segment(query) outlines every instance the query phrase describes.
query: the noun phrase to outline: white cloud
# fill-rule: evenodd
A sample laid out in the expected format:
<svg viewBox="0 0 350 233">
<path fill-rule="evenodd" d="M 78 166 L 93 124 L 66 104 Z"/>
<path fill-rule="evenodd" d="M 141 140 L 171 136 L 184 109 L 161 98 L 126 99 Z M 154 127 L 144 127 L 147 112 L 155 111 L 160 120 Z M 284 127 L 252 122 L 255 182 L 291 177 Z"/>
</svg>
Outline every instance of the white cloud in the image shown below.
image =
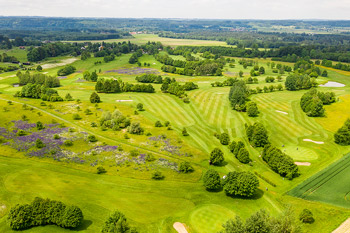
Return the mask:
<svg viewBox="0 0 350 233">
<path fill-rule="evenodd" d="M 83 17 L 111 17 L 140 18 L 144 17 L 151 18 L 214 18 L 235 19 L 350 19 L 350 7 L 349 0 L 335 0 L 331 1 L 327 0 L 266 0 L 58 0 L 54 1 L 38 0 L 18 0 L 14 1 L 0 0 L 0 15 L 25 15 L 48 16 Z"/>
</svg>

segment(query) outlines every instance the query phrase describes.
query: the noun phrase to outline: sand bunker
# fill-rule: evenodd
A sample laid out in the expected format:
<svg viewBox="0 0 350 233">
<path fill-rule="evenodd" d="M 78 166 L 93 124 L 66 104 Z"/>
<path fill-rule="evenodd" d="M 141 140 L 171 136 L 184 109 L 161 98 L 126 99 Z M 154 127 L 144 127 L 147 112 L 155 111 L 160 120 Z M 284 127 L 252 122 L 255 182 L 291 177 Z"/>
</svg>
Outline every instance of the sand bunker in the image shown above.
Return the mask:
<svg viewBox="0 0 350 233">
<path fill-rule="evenodd" d="M 318 86 L 323 87 L 344 87 L 345 85 L 341 83 L 330 81 L 325 84 L 321 85 Z"/>
<path fill-rule="evenodd" d="M 309 166 L 312 164 L 308 162 L 294 162 L 296 165 L 301 166 Z"/>
<path fill-rule="evenodd" d="M 118 102 L 129 102 L 134 100 L 115 100 Z"/>
<path fill-rule="evenodd" d="M 324 144 L 324 142 L 318 141 L 314 141 L 310 139 L 303 139 L 303 141 L 310 142 L 312 142 L 316 144 Z"/>
<path fill-rule="evenodd" d="M 44 69 L 47 69 L 56 67 L 61 66 L 66 66 L 64 65 L 70 64 L 76 61 L 77 60 L 79 59 L 76 58 L 69 58 L 67 59 L 59 61 L 61 62 L 55 63 L 51 63 L 42 65 L 43 70 Z"/>
<path fill-rule="evenodd" d="M 188 233 L 188 232 L 183 224 L 179 222 L 175 222 L 173 225 L 174 229 L 179 233 Z"/>
<path fill-rule="evenodd" d="M 277 110 L 275 111 L 283 114 L 288 115 L 288 113 L 286 112 L 281 111 Z"/>
<path fill-rule="evenodd" d="M 347 219 L 347 220 L 342 223 L 339 227 L 332 232 L 333 233 L 350 233 L 350 218 Z"/>
</svg>

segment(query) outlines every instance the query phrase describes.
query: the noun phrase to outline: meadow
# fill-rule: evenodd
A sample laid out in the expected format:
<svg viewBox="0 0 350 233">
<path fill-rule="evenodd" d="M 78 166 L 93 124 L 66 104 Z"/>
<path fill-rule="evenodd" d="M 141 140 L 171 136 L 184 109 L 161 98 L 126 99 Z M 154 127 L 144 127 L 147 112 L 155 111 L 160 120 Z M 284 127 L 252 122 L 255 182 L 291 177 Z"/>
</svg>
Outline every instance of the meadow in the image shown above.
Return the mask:
<svg viewBox="0 0 350 233">
<path fill-rule="evenodd" d="M 249 77 L 250 68 L 244 69 L 236 60 L 235 67 L 224 66 L 224 77 L 198 76 L 194 77 L 166 74 L 160 70 L 161 64 L 149 55 L 144 55 L 139 59 L 141 64 L 150 63 L 150 67 L 140 67 L 127 63 L 131 54 L 125 54 L 108 63 L 103 62 L 103 58 L 90 58 L 85 61 L 77 60 L 72 63 L 78 71 L 61 79 L 61 87 L 56 89 L 61 96 L 70 93 L 76 101 L 55 102 L 42 107 L 41 100 L 12 97 L 21 87 L 12 86 L 19 81 L 14 72 L 0 74 L 0 127 L 11 127 L 11 120 L 20 120 L 24 113 L 32 124 L 39 120 L 46 124 L 61 123 L 77 132 L 97 135 L 98 142 L 90 143 L 82 139 L 77 140 L 69 150 L 79 156 L 98 146 L 108 145 L 121 147 L 127 153 L 133 150 L 151 154 L 158 160 L 165 159 L 172 163 L 190 162 L 196 170 L 190 174 L 181 174 L 167 166 L 149 163 L 138 165 L 126 154 L 131 163 L 119 165 L 110 154 L 88 155 L 82 158 L 88 162 L 80 163 L 54 160 L 50 158 L 31 157 L 8 146 L 1 144 L 0 161 L 0 208 L 0 232 L 12 232 L 6 224 L 6 215 L 11 207 L 18 203 L 27 203 L 37 196 L 61 200 L 81 207 L 85 220 L 79 231 L 86 232 L 99 232 L 102 224 L 113 209 L 119 209 L 143 232 L 175 232 L 171 225 L 177 221 L 185 224 L 189 232 L 216 232 L 222 229 L 222 223 L 237 215 L 246 218 L 263 207 L 274 216 L 283 211 L 289 203 L 298 215 L 306 207 L 313 212 L 316 220 L 314 224 L 302 226 L 306 232 L 331 232 L 350 216 L 350 211 L 344 200 L 339 200 L 345 189 L 328 202 L 323 197 L 337 187 L 343 187 L 348 169 L 337 175 L 339 181 L 342 176 L 342 182 L 329 182 L 304 199 L 294 193 L 309 179 L 314 180 L 313 176 L 350 152 L 350 147 L 342 147 L 333 142 L 333 133 L 344 123 L 345 117 L 341 112 L 348 111 L 350 89 L 348 75 L 328 69 L 329 78 L 319 77 L 317 81 L 323 83 L 330 80 L 347 84 L 343 88 L 318 87 L 323 91 L 334 91 L 339 98 L 338 102 L 326 107 L 326 118 L 309 118 L 300 108 L 299 100 L 306 91 L 277 91 L 252 95 L 251 99 L 258 104 L 260 112 L 259 117 L 251 118 L 244 112 L 232 111 L 228 98 L 229 87 L 211 87 L 212 82 L 223 81 L 228 77 L 235 77 L 240 70 L 244 71 L 244 79 Z M 200 88 L 187 93 L 191 102 L 187 104 L 177 97 L 160 91 L 160 84 L 153 84 L 157 93 L 139 93 L 99 94 L 103 102 L 97 105 L 89 103 L 89 98 L 94 89 L 95 83 L 83 80 L 83 71 L 96 71 L 101 78 L 120 78 L 125 82 L 136 83 L 135 77 L 150 70 L 164 76 L 174 77 L 180 83 L 191 81 L 196 83 Z M 301 175 L 291 181 L 283 178 L 272 171 L 260 157 L 261 150 L 250 147 L 245 132 L 245 125 L 261 121 L 268 131 L 270 140 L 275 146 L 283 150 L 297 162 L 310 162 L 311 166 L 300 166 Z M 251 199 L 227 197 L 223 192 L 207 192 L 202 185 L 202 175 L 209 167 L 217 170 L 222 176 L 231 171 L 250 171 L 258 173 L 272 182 L 274 186 L 259 178 L 260 184 L 257 194 Z M 91 127 L 91 122 L 97 122 L 105 110 L 113 111 L 117 109 L 134 121 L 139 121 L 149 135 L 130 135 L 130 140 L 124 137 L 125 131 L 104 130 L 99 127 Z M 241 164 L 213 134 L 227 132 L 232 140 L 243 140 L 253 161 L 252 166 Z M 152 40 L 173 46 L 198 42 L 137 35 L 134 43 L 142 43 Z M 265 81 L 266 76 L 278 77 L 267 65 L 270 59 L 255 59 L 267 72 L 258 77 L 258 84 L 248 84 L 249 88 L 269 86 Z M 208 161 L 210 151 L 217 147 L 224 151 L 227 165 L 218 167 L 209 166 Z M 153 141 L 149 138 L 165 135 L 172 145 L 180 148 L 178 153 L 165 152 L 162 140 Z M 25 232 L 69 232 L 54 226 L 31 228 Z M 165 180 L 157 181 L 150 179 L 155 167 L 165 174 Z M 90 164 L 95 160 L 106 168 L 107 173 L 103 175 L 96 174 L 96 167 Z M 172 130 L 153 127 L 157 120 L 170 122 Z M 54 76 L 60 67 L 51 66 L 41 72 Z M 48 60 L 42 64 L 60 63 L 72 57 L 62 57 Z M 137 103 L 143 103 L 145 110 L 134 115 Z M 273 85 L 282 84 L 289 73 L 285 73 L 281 82 L 274 81 Z M 73 114 L 79 114 L 83 119 L 73 121 Z M 181 135 L 184 126 L 189 134 L 188 138 Z M 86 109 L 92 111 L 91 115 L 83 114 Z M 325 142 L 317 144 L 303 139 Z M 291 192 L 295 196 L 287 195 L 288 191 L 297 187 Z M 23 110 L 24 104 L 33 109 Z M 313 182 L 305 188 L 316 186 Z M 210 41 L 201 41 L 202 45 Z M 186 152 L 192 156 L 183 156 Z M 9 99 L 14 104 L 8 105 Z M 280 62 L 287 65 L 293 64 Z"/>
</svg>

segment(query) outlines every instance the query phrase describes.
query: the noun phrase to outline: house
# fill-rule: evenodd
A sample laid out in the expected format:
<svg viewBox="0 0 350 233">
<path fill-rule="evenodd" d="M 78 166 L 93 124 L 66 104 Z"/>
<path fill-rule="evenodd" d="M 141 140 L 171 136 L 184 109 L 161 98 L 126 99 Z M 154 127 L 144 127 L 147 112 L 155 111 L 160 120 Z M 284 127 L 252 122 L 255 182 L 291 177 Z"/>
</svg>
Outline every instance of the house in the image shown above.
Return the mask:
<svg viewBox="0 0 350 233">
<path fill-rule="evenodd" d="M 20 49 L 24 50 L 25 48 L 25 46 L 19 46 L 19 50 Z"/>
</svg>

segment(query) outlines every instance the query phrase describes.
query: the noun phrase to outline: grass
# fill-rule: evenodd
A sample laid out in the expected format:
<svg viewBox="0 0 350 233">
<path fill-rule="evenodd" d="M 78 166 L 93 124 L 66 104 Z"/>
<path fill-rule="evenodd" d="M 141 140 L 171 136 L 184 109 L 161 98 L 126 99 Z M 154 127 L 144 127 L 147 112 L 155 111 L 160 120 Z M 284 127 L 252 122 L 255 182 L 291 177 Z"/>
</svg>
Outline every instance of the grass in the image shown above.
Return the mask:
<svg viewBox="0 0 350 233">
<path fill-rule="evenodd" d="M 244 219 L 261 208 L 268 209 L 273 216 L 282 211 L 286 204 L 292 204 L 297 214 L 306 207 L 316 213 L 316 222 L 311 226 L 304 226 L 305 232 L 315 232 L 332 231 L 349 215 L 350 211 L 344 208 L 293 197 L 284 194 L 350 151 L 350 147 L 342 147 L 333 143 L 333 132 L 339 127 L 337 117 L 343 114 L 342 109 L 347 109 L 349 92 L 348 87 L 340 88 L 321 88 L 326 91 L 334 90 L 341 101 L 326 107 L 327 118 L 309 118 L 300 108 L 299 99 L 306 91 L 291 92 L 283 91 L 254 95 L 250 98 L 257 102 L 260 112 L 259 117 L 249 118 L 246 113 L 232 111 L 228 99 L 229 87 L 212 88 L 210 83 L 214 81 L 223 81 L 226 77 L 192 77 L 169 74 L 180 82 L 193 81 L 199 85 L 199 89 L 188 92 L 191 103 L 187 104 L 177 97 L 161 92 L 159 84 L 154 84 L 156 94 L 138 93 L 99 94 L 103 102 L 96 107 L 88 102 L 90 95 L 94 90 L 95 83 L 77 81 L 85 70 L 98 71 L 100 77 L 111 78 L 120 78 L 124 81 L 135 83 L 135 75 L 128 75 L 106 72 L 115 69 L 136 67 L 127 63 L 130 54 L 117 57 L 115 61 L 93 65 L 102 58 L 91 58 L 85 61 L 79 60 L 73 63 L 79 71 L 61 80 L 62 86 L 57 89 L 61 96 L 70 93 L 75 99 L 79 98 L 83 103 L 70 102 L 52 103 L 53 109 L 40 106 L 40 100 L 14 98 L 13 94 L 20 89 L 10 85 L 18 81 L 16 77 L 11 77 L 15 72 L 0 74 L 0 99 L 0 118 L 7 120 L 0 122 L 0 126 L 13 119 L 19 119 L 22 114 L 26 114 L 33 123 L 39 119 L 45 123 L 53 121 L 63 122 L 68 126 L 97 136 L 100 143 L 104 142 L 111 145 L 121 145 L 126 152 L 134 149 L 176 162 L 188 161 L 195 166 L 195 172 L 190 174 L 180 174 L 168 169 L 162 169 L 166 177 L 164 181 L 151 181 L 151 171 L 134 170 L 135 166 L 115 167 L 112 162 L 105 161 L 104 165 L 108 171 L 106 175 L 95 175 L 96 168 L 86 165 L 60 163 L 47 159 L 28 158 L 6 146 L 1 145 L 0 168 L 0 204 L 8 206 L 1 216 L 5 216 L 9 208 L 15 204 L 29 202 L 36 196 L 48 197 L 80 206 L 83 210 L 86 220 L 81 232 L 98 232 L 109 213 L 115 209 L 120 209 L 137 226 L 145 232 L 173 232 L 172 225 L 175 221 L 184 222 L 192 232 L 215 232 L 220 230 L 222 223 L 238 214 Z M 211 167 L 223 175 L 230 171 L 248 171 L 257 172 L 275 184 L 274 188 L 261 179 L 258 195 L 252 200 L 226 197 L 223 192 L 214 193 L 205 191 L 201 183 L 202 173 L 209 168 L 208 155 L 215 146 L 221 148 L 225 153 L 226 165 L 221 167 Z M 268 130 L 271 142 L 298 161 L 312 162 L 310 167 L 300 167 L 301 176 L 290 182 L 270 170 L 260 157 L 261 150 L 250 147 L 245 135 L 245 124 L 251 124 L 258 121 L 262 122 Z M 93 129 L 89 123 L 97 122 L 103 111 L 114 111 L 115 107 L 134 121 L 140 121 L 143 128 L 154 136 L 164 134 L 185 151 L 192 153 L 193 157 L 175 156 L 160 150 L 159 146 L 145 143 L 148 137 L 144 135 L 130 135 L 131 139 L 125 139 L 123 131 L 103 131 L 98 127 Z M 233 140 L 243 140 L 251 155 L 253 166 L 242 165 L 213 135 L 219 132 L 227 132 Z M 260 65 L 265 66 L 266 74 L 258 77 L 260 83 L 248 85 L 251 88 L 270 86 L 264 82 L 265 76 L 276 76 L 267 65 L 268 59 L 257 59 Z M 320 82 L 331 80 L 349 84 L 348 76 L 329 70 L 329 78 L 319 78 Z M 140 58 L 141 63 L 151 63 L 150 68 L 159 70 L 161 66 L 152 56 L 145 55 Z M 67 232 L 54 226 L 32 228 L 27 232 Z M 251 68 L 245 69 L 235 61 L 236 68 L 224 67 L 225 72 L 237 73 L 241 70 L 248 74 Z M 83 141 L 74 145 L 72 151 L 82 151 L 93 146 Z M 170 122 L 173 129 L 155 128 L 154 124 L 157 120 Z M 11 232 L 5 224 L 5 218 L 0 218 L 0 232 Z M 143 103 L 145 110 L 134 116 L 137 103 Z M 32 112 L 20 110 L 23 103 L 36 108 Z M 55 75 L 60 66 L 43 70 L 51 75 Z M 321 145 L 302 141 L 308 139 L 326 142 Z M 82 120 L 73 122 L 72 117 L 76 113 L 82 116 Z M 150 35 L 138 35 L 139 44 Z M 184 126 L 190 135 L 184 138 L 181 134 Z M 90 109 L 93 115 L 84 115 L 84 109 Z M 17 101 L 14 105 L 8 106 L 6 100 Z M 4 106 L 9 108 L 9 113 L 1 111 Z M 129 102 L 119 102 L 115 100 L 134 100 Z M 178 45 L 185 41 L 175 40 Z M 43 113 L 41 117 L 37 117 L 37 112 Z M 276 110 L 289 113 L 284 115 Z"/>
<path fill-rule="evenodd" d="M 350 180 L 349 176 L 350 172 L 350 161 L 349 159 L 350 155 L 348 154 L 338 161 L 327 168 L 316 174 L 303 182 L 294 189 L 289 192 L 292 195 L 301 198 L 309 200 L 324 202 L 342 207 L 349 208 L 350 196 L 349 197 L 350 190 L 347 185 Z"/>
</svg>

